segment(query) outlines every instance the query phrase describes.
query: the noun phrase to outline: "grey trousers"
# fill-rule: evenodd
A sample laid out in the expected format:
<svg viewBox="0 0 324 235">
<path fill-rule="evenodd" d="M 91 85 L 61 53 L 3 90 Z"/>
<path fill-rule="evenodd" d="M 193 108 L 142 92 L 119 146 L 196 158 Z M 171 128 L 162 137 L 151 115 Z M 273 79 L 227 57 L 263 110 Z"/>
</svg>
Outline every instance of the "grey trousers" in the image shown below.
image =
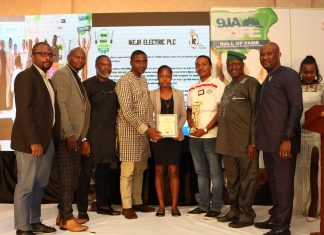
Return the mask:
<svg viewBox="0 0 324 235">
<path fill-rule="evenodd" d="M 54 153 L 54 146 L 52 140 L 46 153 L 39 157 L 36 157 L 31 154 L 15 151 L 16 156 L 18 173 L 17 176 L 17 184 L 15 189 L 14 198 L 14 212 L 15 228 L 23 231 L 27 231 L 31 229 L 30 224 L 40 222 L 41 212 L 41 205 L 43 194 L 44 189 L 48 183 L 50 175 L 52 161 Z"/>
</svg>

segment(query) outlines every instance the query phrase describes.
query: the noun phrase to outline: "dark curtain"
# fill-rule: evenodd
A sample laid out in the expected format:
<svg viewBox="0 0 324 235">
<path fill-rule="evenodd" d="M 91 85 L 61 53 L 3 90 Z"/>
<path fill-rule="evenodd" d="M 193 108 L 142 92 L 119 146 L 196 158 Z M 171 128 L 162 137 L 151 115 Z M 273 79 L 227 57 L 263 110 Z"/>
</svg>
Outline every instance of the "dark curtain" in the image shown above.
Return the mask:
<svg viewBox="0 0 324 235">
<path fill-rule="evenodd" d="M 179 169 L 180 171 L 180 184 L 179 205 L 187 206 L 196 204 L 195 195 L 198 192 L 197 179 L 188 145 L 188 139 L 185 139 L 183 147 L 183 152 L 181 157 Z M 17 169 L 15 156 L 14 152 L 10 152 L 0 151 L 0 203 L 12 203 L 13 201 L 14 190 L 17 179 Z M 143 186 L 143 202 L 153 205 L 158 204 L 155 188 L 154 158 L 150 158 L 147 171 L 145 172 Z M 43 200 L 44 203 L 57 203 L 59 192 L 58 180 L 59 176 L 58 171 L 57 161 L 54 156 L 50 179 L 48 185 L 45 190 Z M 255 199 L 255 204 L 262 205 L 267 205 L 271 204 L 271 196 L 264 171 L 261 170 L 257 193 Z M 120 204 L 119 179 L 120 174 L 119 163 L 112 164 L 111 178 L 113 199 L 112 204 Z M 171 202 L 168 179 L 166 177 L 165 191 L 166 189 L 166 205 L 170 204 Z M 226 190 L 224 190 L 224 199 L 225 203 L 228 203 Z M 90 194 L 94 194 L 94 185 L 91 185 L 90 190 Z M 95 199 L 92 197 L 91 201 Z"/>
</svg>

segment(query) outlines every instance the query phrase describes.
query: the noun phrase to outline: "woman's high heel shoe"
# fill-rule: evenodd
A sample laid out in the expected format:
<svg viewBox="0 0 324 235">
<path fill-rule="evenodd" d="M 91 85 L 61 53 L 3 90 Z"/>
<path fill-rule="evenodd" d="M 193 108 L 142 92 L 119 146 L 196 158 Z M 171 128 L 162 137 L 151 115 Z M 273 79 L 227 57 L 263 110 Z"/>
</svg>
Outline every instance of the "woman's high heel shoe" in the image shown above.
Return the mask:
<svg viewBox="0 0 324 235">
<path fill-rule="evenodd" d="M 181 214 L 179 210 L 177 208 L 176 210 L 171 212 L 172 216 L 178 217 L 176 216 L 181 216 Z"/>
<path fill-rule="evenodd" d="M 162 210 L 158 209 L 156 213 L 157 218 L 158 217 L 162 217 L 165 216 L 165 210 Z"/>
</svg>

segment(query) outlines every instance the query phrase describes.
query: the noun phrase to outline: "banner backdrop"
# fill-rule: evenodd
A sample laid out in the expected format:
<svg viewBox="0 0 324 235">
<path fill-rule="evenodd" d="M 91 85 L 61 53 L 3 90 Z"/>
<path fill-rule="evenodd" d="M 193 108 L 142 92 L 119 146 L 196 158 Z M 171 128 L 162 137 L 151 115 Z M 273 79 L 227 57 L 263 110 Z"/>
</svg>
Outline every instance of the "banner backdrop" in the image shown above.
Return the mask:
<svg viewBox="0 0 324 235">
<path fill-rule="evenodd" d="M 152 26 L 152 22 L 147 22 L 148 25 L 130 26 L 106 25 L 101 22 L 99 27 L 96 23 L 98 19 L 98 14 L 61 14 L 59 15 L 37 15 L 0 19 L 0 65 L 0 151 L 10 151 L 10 137 L 13 121 L 15 117 L 14 92 L 14 81 L 17 74 L 32 65 L 31 54 L 31 49 L 36 42 L 45 41 L 51 45 L 54 55 L 54 63 L 49 71 L 51 75 L 58 69 L 67 63 L 67 55 L 72 48 L 82 47 L 88 57 L 86 66 L 78 73 L 83 81 L 92 76 L 96 75 L 95 64 L 96 57 L 103 54 L 107 55 L 111 58 L 113 68 L 110 78 L 116 81 L 124 74 L 130 70 L 130 56 L 133 51 L 140 49 L 148 54 L 148 67 L 145 73 L 150 90 L 158 88 L 157 75 L 157 69 L 162 65 L 169 65 L 173 70 L 172 86 L 183 91 L 186 97 L 188 88 L 199 79 L 195 70 L 195 58 L 199 55 L 210 55 L 209 25 L 160 25 Z M 20 66 L 15 63 L 17 56 L 22 61 Z M 186 134 L 188 130 L 187 125 L 183 130 Z M 160 18 L 158 22 L 164 22 Z"/>
<path fill-rule="evenodd" d="M 259 48 L 269 40 L 275 42 L 279 45 L 281 53 L 281 63 L 286 66 L 291 67 L 298 71 L 300 62 L 307 55 L 313 55 L 317 60 L 321 71 L 324 71 L 324 9 L 284 9 L 262 8 L 212 8 L 210 14 L 211 46 L 211 57 L 216 69 L 215 74 L 223 72 L 226 79 L 231 80 L 226 70 L 226 54 L 228 50 L 238 51 L 247 55 L 245 70 L 247 74 L 255 77 L 262 83 L 266 75 L 266 71 L 261 66 L 259 60 Z"/>
</svg>

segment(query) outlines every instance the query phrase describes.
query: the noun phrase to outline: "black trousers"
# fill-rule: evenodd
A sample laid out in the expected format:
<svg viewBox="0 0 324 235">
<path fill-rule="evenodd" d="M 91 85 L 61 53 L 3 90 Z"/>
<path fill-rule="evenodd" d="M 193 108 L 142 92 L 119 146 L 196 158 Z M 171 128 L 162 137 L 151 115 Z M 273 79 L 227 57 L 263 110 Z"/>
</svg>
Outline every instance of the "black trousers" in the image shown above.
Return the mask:
<svg viewBox="0 0 324 235">
<path fill-rule="evenodd" d="M 99 163 L 95 164 L 92 159 L 88 157 L 82 156 L 81 159 L 81 171 L 78 184 L 77 197 L 77 207 L 79 212 L 83 213 L 87 212 L 88 206 L 88 198 L 90 182 L 94 169 L 95 169 L 96 200 L 96 204 L 97 208 L 102 207 L 106 207 L 106 206 L 110 207 L 111 203 L 111 183 L 110 185 L 111 178 L 111 174 L 110 163 Z"/>
<path fill-rule="evenodd" d="M 280 159 L 278 154 L 275 153 L 263 152 L 264 163 L 268 178 L 268 181 L 272 197 L 273 207 L 269 210 L 270 218 L 274 223 L 275 229 L 288 230 L 290 227 L 293 206 L 294 188 L 294 179 L 296 163 L 296 158 L 297 154 L 292 154 L 292 158 L 284 160 Z"/>
</svg>

